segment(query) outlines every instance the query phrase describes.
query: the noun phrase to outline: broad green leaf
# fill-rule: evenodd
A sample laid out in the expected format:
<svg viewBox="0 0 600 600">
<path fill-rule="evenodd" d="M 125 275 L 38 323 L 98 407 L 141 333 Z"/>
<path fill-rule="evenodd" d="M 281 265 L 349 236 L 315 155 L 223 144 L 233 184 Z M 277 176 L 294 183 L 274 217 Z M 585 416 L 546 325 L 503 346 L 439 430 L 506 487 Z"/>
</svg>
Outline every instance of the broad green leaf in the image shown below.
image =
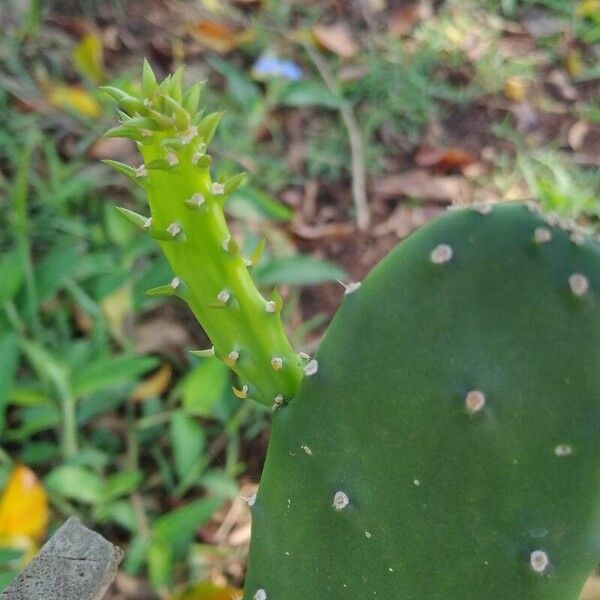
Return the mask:
<svg viewBox="0 0 600 600">
<path fill-rule="evenodd" d="M 104 487 L 104 483 L 100 477 L 85 468 L 72 465 L 62 465 L 52 470 L 44 479 L 44 483 L 48 490 L 56 494 L 65 498 L 86 504 L 97 504 L 101 501 Z"/>
<path fill-rule="evenodd" d="M 173 569 L 173 556 L 170 547 L 161 543 L 153 543 L 148 550 L 148 562 L 149 578 L 153 588 L 158 590 L 170 587 Z"/>
<path fill-rule="evenodd" d="M 222 504 L 224 500 L 217 498 L 205 498 L 176 509 L 156 519 L 151 527 L 153 538 L 158 544 L 173 548 L 174 555 L 179 556 L 187 547 L 194 537 L 199 527 L 209 520 Z"/>
<path fill-rule="evenodd" d="M 61 246 L 53 249 L 37 264 L 34 270 L 34 274 L 37 288 L 38 300 L 40 304 L 45 302 L 53 297 L 64 285 L 65 280 L 73 274 L 77 267 L 77 261 L 75 257 L 76 250 L 71 246 Z"/>
<path fill-rule="evenodd" d="M 25 408 L 19 413 L 21 426 L 16 428 L 12 428 L 3 435 L 8 440 L 19 442 L 23 442 L 35 434 L 58 427 L 61 422 L 62 417 L 61 413 L 55 404 L 48 403 L 44 405 Z"/>
<path fill-rule="evenodd" d="M 214 359 L 207 359 L 202 361 L 187 375 L 182 383 L 183 407 L 191 415 L 222 419 L 226 418 L 229 412 L 225 404 L 227 395 L 228 369 L 221 361 Z"/>
<path fill-rule="evenodd" d="M 335 95 L 323 84 L 315 81 L 306 80 L 300 81 L 292 81 L 279 91 L 277 101 L 282 105 L 293 107 L 318 106 L 334 109 L 338 109 L 342 106 L 344 102 L 343 98 Z"/>
<path fill-rule="evenodd" d="M 148 356 L 140 356 L 122 355 L 120 356 L 105 356 L 77 370 L 73 375 L 73 392 L 76 397 L 109 388 L 121 383 L 135 380 L 143 374 L 156 366 L 158 362 L 156 358 Z"/>
<path fill-rule="evenodd" d="M 69 375 L 67 366 L 57 357 L 35 342 L 25 340 L 21 340 L 21 346 L 29 362 L 39 376 L 48 380 L 62 393 L 69 389 Z"/>
<path fill-rule="evenodd" d="M 131 532 L 136 532 L 138 528 L 138 522 L 134 507 L 127 499 L 97 506 L 93 513 L 94 519 L 103 523 L 115 523 L 127 530 Z"/>
<path fill-rule="evenodd" d="M 143 480 L 144 476 L 143 472 L 139 470 L 133 471 L 126 471 L 114 474 L 110 476 L 105 480 L 102 492 L 102 502 L 111 501 L 130 493 L 137 489 Z"/>
<path fill-rule="evenodd" d="M 170 435 L 171 443 L 175 465 L 175 469 L 179 478 L 182 479 L 200 462 L 205 443 L 205 435 L 203 429 L 196 419 L 187 414 L 185 410 L 181 409 L 172 412 L 170 426 Z"/>
<path fill-rule="evenodd" d="M 333 263 L 305 255 L 296 255 L 296 256 L 277 258 L 265 261 L 258 265 L 255 271 L 255 279 L 258 285 L 272 285 L 285 283 L 296 285 L 311 285 L 334 281 L 338 279 L 342 280 L 346 278 L 345 271 Z"/>
<path fill-rule="evenodd" d="M 276 199 L 262 192 L 250 187 L 246 186 L 235 191 L 225 206 L 226 211 L 231 215 L 243 220 L 269 219 L 284 222 L 289 221 L 293 215 L 292 209 Z"/>
</svg>

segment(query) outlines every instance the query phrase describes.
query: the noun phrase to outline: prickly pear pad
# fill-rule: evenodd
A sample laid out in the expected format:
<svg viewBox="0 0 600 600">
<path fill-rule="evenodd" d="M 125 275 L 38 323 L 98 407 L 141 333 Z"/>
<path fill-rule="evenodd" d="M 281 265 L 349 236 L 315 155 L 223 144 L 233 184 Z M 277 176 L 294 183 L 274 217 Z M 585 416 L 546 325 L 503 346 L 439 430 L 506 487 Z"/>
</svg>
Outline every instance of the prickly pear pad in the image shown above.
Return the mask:
<svg viewBox="0 0 600 600">
<path fill-rule="evenodd" d="M 568 224 L 517 204 L 450 212 L 403 241 L 344 302 L 318 351 L 318 372 L 303 381 L 297 399 L 276 413 L 267 461 L 253 513 L 253 531 L 245 600 L 361 599 L 444 600 L 575 600 L 586 578 L 600 558 L 600 247 Z"/>
</svg>

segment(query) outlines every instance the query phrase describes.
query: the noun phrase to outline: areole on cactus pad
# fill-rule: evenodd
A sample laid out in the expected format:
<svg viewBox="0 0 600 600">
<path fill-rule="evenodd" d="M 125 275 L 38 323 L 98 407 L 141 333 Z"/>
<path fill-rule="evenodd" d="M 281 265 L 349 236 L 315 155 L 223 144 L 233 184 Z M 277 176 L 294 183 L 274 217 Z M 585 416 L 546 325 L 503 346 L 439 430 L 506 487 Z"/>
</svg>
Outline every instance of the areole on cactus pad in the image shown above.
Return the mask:
<svg viewBox="0 0 600 600">
<path fill-rule="evenodd" d="M 406 239 L 359 286 L 349 286 L 341 307 L 322 342 L 315 362 L 296 355 L 287 344 L 279 319 L 274 327 L 264 301 L 253 289 L 242 259 L 230 249 L 218 194 L 213 191 L 207 164 L 194 158 L 203 136 L 183 144 L 161 142 L 167 134 L 155 124 L 186 137 L 188 122 L 178 111 L 187 102 L 172 84 L 150 84 L 145 99 L 126 98 L 125 132 L 139 141 L 146 163 L 141 171 L 150 197 L 152 222 L 130 217 L 155 231 L 180 281 L 171 288 L 190 303 L 224 360 L 238 347 L 238 360 L 228 360 L 265 405 L 281 395 L 289 402 L 276 410 L 267 460 L 253 512 L 253 530 L 245 600 L 365 599 L 451 600 L 575 600 L 586 578 L 600 558 L 600 310 L 600 245 L 571 223 L 539 213 L 534 204 L 480 205 L 447 213 Z M 149 134 L 132 133 L 130 121 L 149 117 L 153 118 Z M 277 379 L 271 360 L 279 356 L 288 368 L 287 379 Z M 231 294 L 218 300 L 226 310 L 212 308 L 220 289 Z M 251 357 L 246 371 L 241 370 L 244 348 Z M 203 194 L 196 204 L 205 214 L 194 211 L 194 194 Z M 242 298 L 231 313 L 229 301 Z M 303 368 L 313 377 L 301 380 Z"/>
</svg>

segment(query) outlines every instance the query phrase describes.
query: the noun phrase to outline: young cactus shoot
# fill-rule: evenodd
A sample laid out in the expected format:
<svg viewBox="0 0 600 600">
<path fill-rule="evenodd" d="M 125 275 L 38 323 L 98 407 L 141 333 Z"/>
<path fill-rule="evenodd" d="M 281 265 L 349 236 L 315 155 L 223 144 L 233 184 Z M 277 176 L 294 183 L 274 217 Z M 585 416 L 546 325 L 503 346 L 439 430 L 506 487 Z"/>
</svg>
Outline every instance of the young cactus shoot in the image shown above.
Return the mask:
<svg viewBox="0 0 600 600">
<path fill-rule="evenodd" d="M 294 352 L 284 332 L 280 317 L 282 301 L 276 289 L 268 300 L 263 297 L 252 280 L 249 270 L 259 258 L 260 246 L 251 258 L 243 257 L 228 228 L 223 210 L 225 202 L 242 181 L 243 173 L 224 181 L 213 181 L 210 170 L 211 158 L 206 151 L 219 123 L 221 113 L 204 114 L 199 105 L 202 83 L 197 83 L 183 91 L 181 69 L 159 84 L 149 64 L 145 60 L 141 95 L 134 95 L 114 87 L 103 88 L 120 104 L 120 124 L 105 134 L 111 137 L 126 137 L 135 141 L 143 159 L 142 165 L 135 167 L 111 161 L 104 161 L 146 190 L 151 214 L 146 217 L 123 208 L 119 209 L 125 217 L 157 240 L 174 271 L 172 282 L 148 291 L 152 295 L 174 295 L 186 301 L 212 341 L 213 348 L 197 352 L 200 356 L 215 356 L 223 361 L 240 377 L 240 388 L 233 391 L 241 398 L 250 397 L 271 408 L 286 403 L 294 397 L 303 374 L 303 358 Z"/>
</svg>

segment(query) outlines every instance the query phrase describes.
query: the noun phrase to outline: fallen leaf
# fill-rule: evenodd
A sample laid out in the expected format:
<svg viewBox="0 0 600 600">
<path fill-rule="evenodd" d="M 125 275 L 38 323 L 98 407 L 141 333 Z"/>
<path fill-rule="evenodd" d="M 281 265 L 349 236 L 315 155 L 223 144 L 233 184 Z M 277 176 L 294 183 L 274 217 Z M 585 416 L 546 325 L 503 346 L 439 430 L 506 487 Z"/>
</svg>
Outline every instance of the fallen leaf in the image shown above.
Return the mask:
<svg viewBox="0 0 600 600">
<path fill-rule="evenodd" d="M 504 95 L 510 100 L 516 102 L 522 102 L 526 98 L 530 85 L 528 81 L 518 77 L 511 77 L 506 80 L 504 87 Z"/>
<path fill-rule="evenodd" d="M 586 17 L 597 17 L 600 13 L 600 0 L 580 0 L 576 12 L 577 16 Z"/>
<path fill-rule="evenodd" d="M 173 370 L 170 364 L 164 362 L 157 371 L 141 382 L 138 385 L 132 392 L 130 396 L 131 400 L 140 402 L 154 396 L 160 396 L 168 387 L 172 380 Z"/>
<path fill-rule="evenodd" d="M 580 51 L 574 48 L 569 51 L 566 57 L 565 62 L 565 67 L 567 71 L 571 77 L 577 77 L 583 73 L 585 67 L 583 59 Z"/>
<path fill-rule="evenodd" d="M 73 49 L 72 56 L 74 65 L 78 72 L 89 79 L 96 84 L 100 84 L 105 80 L 105 76 L 103 64 L 103 49 L 101 37 L 94 33 L 88 33 L 82 37 L 78 44 Z"/>
<path fill-rule="evenodd" d="M 62 110 L 73 111 L 85 116 L 96 118 L 100 116 L 102 111 L 100 106 L 93 96 L 82 87 L 75 85 L 57 85 L 49 87 L 47 99 L 50 104 L 56 108 Z"/>
<path fill-rule="evenodd" d="M 186 326 L 178 320 L 174 318 L 152 316 L 143 321 L 136 323 L 133 331 L 134 345 L 135 352 L 139 354 L 156 354 L 179 357 L 183 357 L 187 348 L 194 344 L 194 340 L 190 337 L 190 328 Z"/>
<path fill-rule="evenodd" d="M 225 54 L 236 49 L 245 43 L 252 41 L 255 37 L 255 33 L 252 29 L 237 30 L 225 23 L 207 20 L 201 20 L 189 27 L 188 31 L 192 38 L 208 48 L 219 53 Z"/>
<path fill-rule="evenodd" d="M 46 532 L 49 516 L 48 500 L 44 489 L 33 471 L 24 465 L 17 465 L 11 473 L 6 486 L 0 498 L 0 540 L 9 545 L 11 538 L 25 537 L 37 542 L 41 541 Z"/>
<path fill-rule="evenodd" d="M 349 28 L 343 23 L 329 25 L 315 24 L 312 30 L 317 43 L 325 49 L 343 58 L 351 58 L 357 54 L 358 50 L 358 46 Z"/>
<path fill-rule="evenodd" d="M 216 586 L 210 583 L 202 583 L 191 588 L 179 595 L 176 595 L 173 600 L 234 600 L 241 598 L 242 590 L 236 588 Z"/>
<path fill-rule="evenodd" d="M 103 297 L 100 303 L 102 312 L 106 320 L 110 334 L 117 340 L 123 343 L 126 338 L 126 326 L 133 313 L 132 302 L 132 290 L 130 284 L 126 284 L 111 293 Z"/>
<path fill-rule="evenodd" d="M 590 127 L 588 123 L 582 120 L 577 120 L 570 128 L 568 134 L 568 141 L 571 148 L 576 151 L 581 149 L 586 138 L 590 131 Z"/>
<path fill-rule="evenodd" d="M 93 143 L 87 153 L 87 157 L 94 160 L 111 159 L 130 164 L 137 160 L 138 155 L 135 144 L 132 140 L 125 138 L 111 138 L 101 137 Z"/>
<path fill-rule="evenodd" d="M 395 37 L 401 37 L 409 34 L 416 25 L 423 20 L 431 16 L 431 6 L 420 1 L 401 6 L 393 10 L 389 17 L 388 24 L 388 30 L 390 34 Z"/>
<path fill-rule="evenodd" d="M 477 158 L 471 153 L 458 147 L 443 148 L 427 145 L 423 145 L 417 152 L 415 156 L 415 164 L 420 167 L 432 168 L 441 173 L 448 173 L 454 171 L 462 171 L 477 162 Z"/>
<path fill-rule="evenodd" d="M 574 101 L 578 99 L 578 92 L 566 71 L 559 69 L 555 69 L 548 75 L 547 82 L 552 85 L 564 100 L 570 101 Z"/>
<path fill-rule="evenodd" d="M 423 169 L 414 169 L 403 173 L 382 178 L 375 183 L 374 188 L 375 195 L 382 199 L 393 198 L 402 196 L 424 200 L 432 200 L 460 204 L 465 204 L 471 201 L 472 193 L 469 183 L 463 176 L 454 175 L 440 176 L 435 176 Z"/>
</svg>

